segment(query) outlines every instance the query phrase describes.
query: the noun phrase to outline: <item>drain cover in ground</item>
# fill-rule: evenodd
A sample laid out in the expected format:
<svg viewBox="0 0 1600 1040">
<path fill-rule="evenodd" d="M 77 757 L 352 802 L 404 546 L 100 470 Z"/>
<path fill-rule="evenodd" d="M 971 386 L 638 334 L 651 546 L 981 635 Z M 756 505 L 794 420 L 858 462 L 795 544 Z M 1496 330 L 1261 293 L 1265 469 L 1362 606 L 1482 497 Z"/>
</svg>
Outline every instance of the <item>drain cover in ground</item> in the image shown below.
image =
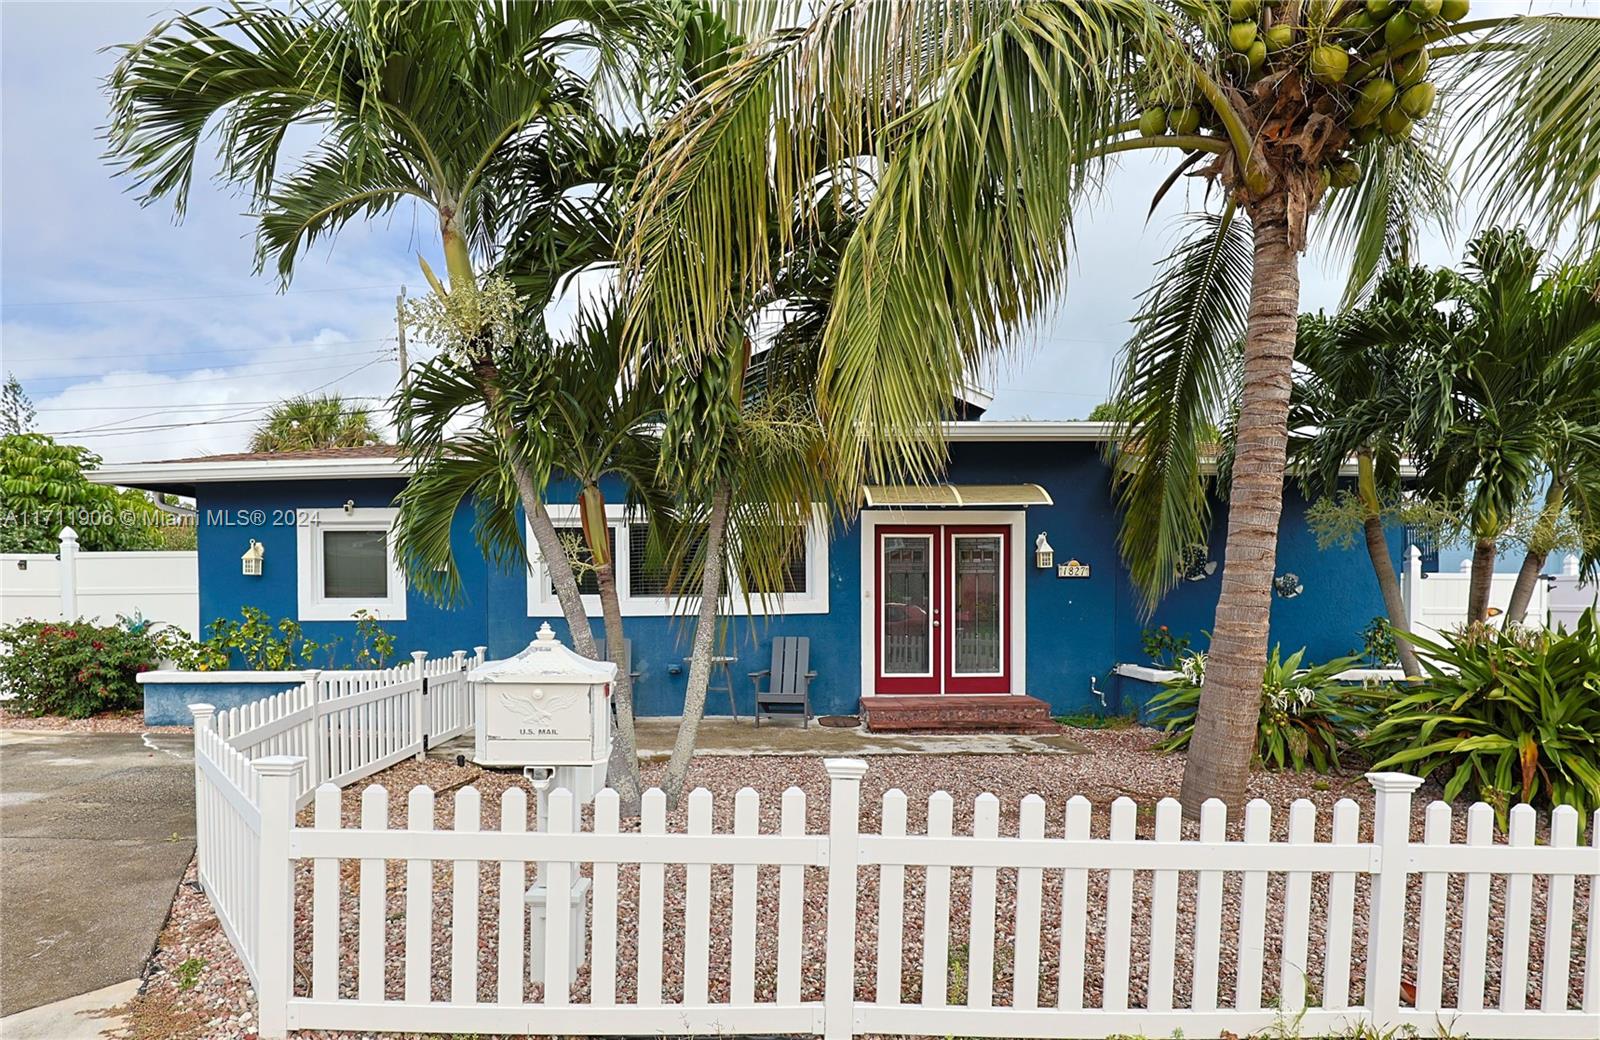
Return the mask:
<svg viewBox="0 0 1600 1040">
<path fill-rule="evenodd" d="M 850 715 L 833 715 L 820 717 L 818 721 L 821 726 L 833 728 L 856 728 L 860 723 L 859 717 Z"/>
</svg>

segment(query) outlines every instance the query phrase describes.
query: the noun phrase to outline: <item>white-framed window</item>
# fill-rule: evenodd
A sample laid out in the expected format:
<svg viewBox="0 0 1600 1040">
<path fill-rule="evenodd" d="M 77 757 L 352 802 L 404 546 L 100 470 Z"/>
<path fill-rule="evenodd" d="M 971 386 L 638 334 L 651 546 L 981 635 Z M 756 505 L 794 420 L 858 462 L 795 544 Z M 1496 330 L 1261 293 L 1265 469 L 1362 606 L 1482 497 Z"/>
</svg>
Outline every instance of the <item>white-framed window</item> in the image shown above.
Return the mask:
<svg viewBox="0 0 1600 1040">
<path fill-rule="evenodd" d="M 297 510 L 297 557 L 298 615 L 300 620 L 350 620 L 356 612 L 364 610 L 383 620 L 404 620 L 406 616 L 406 586 L 394 545 L 393 527 L 397 511 L 391 508 L 326 509 Z"/>
<path fill-rule="evenodd" d="M 618 584 L 619 603 L 624 616 L 664 616 L 697 610 L 697 597 L 683 597 L 669 587 L 671 577 L 652 565 L 645 555 L 649 532 L 646 518 L 630 515 L 624 505 L 607 505 L 607 516 Z M 763 597 L 752 589 L 747 597 L 736 575 L 732 588 L 726 591 L 724 610 L 731 614 L 812 614 L 828 612 L 828 537 L 824 514 L 819 507 L 807 528 L 802 548 L 789 563 L 782 592 L 774 590 Z M 527 588 L 528 616 L 534 617 L 552 616 L 561 612 L 547 567 L 530 531 L 524 529 L 530 560 Z M 565 536 L 580 537 L 578 506 L 553 504 L 547 507 L 554 525 Z M 578 574 L 586 610 L 593 616 L 600 615 L 598 588 L 591 574 Z"/>
</svg>

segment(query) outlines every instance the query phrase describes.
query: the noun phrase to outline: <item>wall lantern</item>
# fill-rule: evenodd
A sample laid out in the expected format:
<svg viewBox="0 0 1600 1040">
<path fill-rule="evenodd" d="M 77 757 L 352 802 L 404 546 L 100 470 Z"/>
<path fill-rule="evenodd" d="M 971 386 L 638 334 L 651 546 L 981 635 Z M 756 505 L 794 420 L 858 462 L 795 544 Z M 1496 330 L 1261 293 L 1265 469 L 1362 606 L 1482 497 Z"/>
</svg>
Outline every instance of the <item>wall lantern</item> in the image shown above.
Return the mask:
<svg viewBox="0 0 1600 1040">
<path fill-rule="evenodd" d="M 351 499 L 346 501 L 343 506 L 343 510 L 346 515 L 353 515 L 356 505 L 353 499 Z"/>
<path fill-rule="evenodd" d="M 1048 570 L 1054 568 L 1054 550 L 1048 541 L 1046 532 L 1042 532 L 1036 537 L 1035 562 L 1036 568 Z"/>
<path fill-rule="evenodd" d="M 264 549 L 259 541 L 251 538 L 248 548 L 242 556 L 242 573 L 246 576 L 260 576 L 263 572 Z"/>
</svg>

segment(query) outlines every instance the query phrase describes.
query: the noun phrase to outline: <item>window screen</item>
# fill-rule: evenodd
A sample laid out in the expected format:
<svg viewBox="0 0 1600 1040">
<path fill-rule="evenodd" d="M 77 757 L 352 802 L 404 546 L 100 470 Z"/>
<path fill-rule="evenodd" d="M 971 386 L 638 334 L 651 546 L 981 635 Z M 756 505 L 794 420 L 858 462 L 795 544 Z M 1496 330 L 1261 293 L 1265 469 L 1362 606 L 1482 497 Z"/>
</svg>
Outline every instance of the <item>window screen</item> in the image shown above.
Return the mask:
<svg viewBox="0 0 1600 1040">
<path fill-rule="evenodd" d="M 764 581 L 760 575 L 744 574 L 744 587 L 751 595 L 794 594 L 803 594 L 807 593 L 808 557 L 808 548 L 807 541 L 803 535 L 798 538 L 784 564 L 781 582 L 781 587 L 763 587 L 771 583 Z"/>
<path fill-rule="evenodd" d="M 659 562 L 652 562 L 649 557 L 648 548 L 650 529 L 647 523 L 634 523 L 629 526 L 629 539 L 630 555 L 629 594 L 634 597 L 664 597 L 678 594 L 682 589 L 674 586 L 673 572 Z M 693 574 L 698 566 L 704 535 L 701 531 L 687 550 L 688 560 L 677 568 L 677 582 L 680 587 L 688 574 Z"/>
<path fill-rule="evenodd" d="M 329 599 L 382 599 L 388 596 L 389 567 L 387 549 L 387 532 L 383 530 L 326 530 L 322 535 L 323 596 Z"/>
<path fill-rule="evenodd" d="M 557 532 L 573 560 L 579 593 L 585 595 L 599 595 L 599 587 L 597 575 L 590 565 L 591 558 L 581 528 L 574 526 L 569 527 L 557 527 Z M 607 527 L 608 543 L 612 559 L 615 560 L 616 550 L 616 527 Z M 550 586 L 550 595 L 556 595 L 553 581 Z"/>
</svg>

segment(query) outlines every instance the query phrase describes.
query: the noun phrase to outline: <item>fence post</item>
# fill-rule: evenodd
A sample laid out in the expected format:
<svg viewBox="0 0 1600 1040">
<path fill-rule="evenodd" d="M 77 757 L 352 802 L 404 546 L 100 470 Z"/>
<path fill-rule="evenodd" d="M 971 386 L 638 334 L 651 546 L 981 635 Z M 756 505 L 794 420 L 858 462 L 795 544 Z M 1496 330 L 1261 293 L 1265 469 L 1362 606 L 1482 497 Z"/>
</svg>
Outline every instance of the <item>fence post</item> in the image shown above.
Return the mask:
<svg viewBox="0 0 1600 1040">
<path fill-rule="evenodd" d="M 1415 631 L 1417 617 L 1419 616 L 1420 586 L 1422 579 L 1422 553 L 1418 546 L 1410 544 L 1405 551 L 1405 567 L 1402 596 L 1407 631 Z"/>
<path fill-rule="evenodd" d="M 486 658 L 487 645 L 476 645 L 473 649 L 474 656 L 476 665 L 482 665 Z"/>
<path fill-rule="evenodd" d="M 1400 772 L 1366 773 L 1366 778 L 1375 790 L 1373 838 L 1379 854 L 1378 871 L 1372 878 L 1365 978 L 1366 1003 L 1378 1032 L 1400 1024 L 1400 986 L 1406 923 L 1406 893 L 1408 876 L 1412 794 L 1424 781 L 1419 777 Z"/>
<path fill-rule="evenodd" d="M 79 617 L 76 598 L 76 559 L 78 548 L 78 534 L 71 526 L 61 528 L 59 535 L 59 562 L 60 604 L 63 620 L 72 621 Z"/>
<path fill-rule="evenodd" d="M 214 730 L 215 706 L 204 702 L 187 705 L 193 719 L 195 804 L 196 810 L 196 846 L 197 876 L 202 888 L 206 888 L 206 856 L 208 849 L 208 838 L 206 802 L 203 797 L 205 781 L 201 770 L 202 742 L 206 739 L 204 735 Z"/>
<path fill-rule="evenodd" d="M 290 854 L 291 831 L 294 825 L 298 774 L 307 761 L 301 756 L 268 756 L 251 763 L 259 778 L 260 847 L 259 928 L 256 956 L 259 1033 L 262 1040 L 275 1040 L 286 1036 L 288 1029 L 288 1003 L 292 995 L 293 863 Z"/>
<path fill-rule="evenodd" d="M 427 713 L 425 704 L 427 692 L 424 662 L 427 656 L 427 651 L 411 651 L 414 667 L 413 678 L 421 681 L 421 685 L 412 698 L 411 720 L 413 729 L 412 736 L 418 747 L 415 759 L 421 761 L 426 757 L 427 745 Z"/>
<path fill-rule="evenodd" d="M 830 779 L 825 987 L 823 1004 L 825 1040 L 844 1040 L 854 1035 L 855 959 L 859 846 L 859 808 L 861 780 L 868 768 L 867 763 L 859 759 L 827 759 L 824 764 Z"/>
<path fill-rule="evenodd" d="M 313 790 L 330 777 L 325 773 L 326 763 L 326 755 L 321 734 L 320 715 L 320 681 L 321 669 L 304 669 L 304 684 L 310 694 L 310 708 L 311 738 L 309 742 L 310 760 L 310 782 L 308 789 Z"/>
</svg>

